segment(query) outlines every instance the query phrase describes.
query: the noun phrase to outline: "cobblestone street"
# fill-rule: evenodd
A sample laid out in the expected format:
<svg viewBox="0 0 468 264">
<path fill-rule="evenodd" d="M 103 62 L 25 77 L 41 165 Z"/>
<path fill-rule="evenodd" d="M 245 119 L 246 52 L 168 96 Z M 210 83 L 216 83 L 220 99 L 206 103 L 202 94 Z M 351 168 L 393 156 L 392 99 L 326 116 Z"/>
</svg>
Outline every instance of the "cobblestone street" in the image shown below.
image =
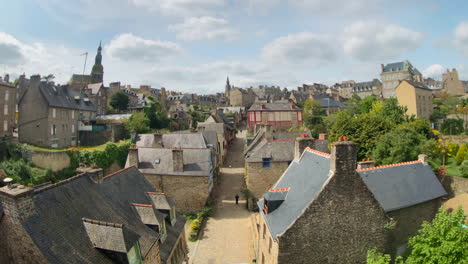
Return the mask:
<svg viewBox="0 0 468 264">
<path fill-rule="evenodd" d="M 189 242 L 191 264 L 216 264 L 251 263 L 254 258 L 250 218 L 251 214 L 247 209 L 241 193 L 244 179 L 243 138 L 245 131 L 238 133 L 238 134 L 228 151 L 224 166 L 221 170 L 221 173 L 215 196 L 216 202 L 214 213 L 208 220 L 201 239 L 195 243 Z M 239 204 L 235 205 L 235 196 L 238 193 L 240 197 Z"/>
</svg>

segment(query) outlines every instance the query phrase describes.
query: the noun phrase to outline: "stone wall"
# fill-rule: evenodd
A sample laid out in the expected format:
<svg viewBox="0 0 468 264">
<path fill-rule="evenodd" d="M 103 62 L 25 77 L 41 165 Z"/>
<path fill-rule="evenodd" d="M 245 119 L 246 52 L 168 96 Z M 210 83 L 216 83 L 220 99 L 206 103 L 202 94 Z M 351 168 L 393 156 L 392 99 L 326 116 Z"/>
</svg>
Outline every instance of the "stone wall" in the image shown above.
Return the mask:
<svg viewBox="0 0 468 264">
<path fill-rule="evenodd" d="M 418 231 L 421 227 L 422 221 L 432 221 L 437 211 L 441 204 L 441 199 L 437 199 L 419 204 L 406 208 L 387 213 L 389 214 L 387 215 L 392 218 L 395 223 L 394 227 L 390 232 L 391 235 L 389 240 L 391 252 L 389 253 L 396 254 L 394 253 L 403 254 L 409 237 L 416 235 Z"/>
<path fill-rule="evenodd" d="M 460 177 L 446 176 L 442 176 L 440 180 L 443 185 L 445 189 L 448 193 L 450 198 L 451 198 L 460 194 L 467 193 L 468 191 L 468 179 Z"/>
<path fill-rule="evenodd" d="M 259 231 L 256 237 L 258 246 L 256 254 L 257 263 L 261 263 L 276 264 L 280 262 L 278 262 L 279 250 L 279 241 L 275 241 L 272 237 L 265 222 L 263 217 L 259 217 L 258 228 L 255 228 Z M 312 263 L 304 260 L 306 262 L 283 262 L 286 263 Z"/>
<path fill-rule="evenodd" d="M 263 168 L 261 162 L 253 163 L 255 162 L 246 162 L 246 183 L 247 187 L 255 197 L 256 199 L 260 199 L 264 193 L 270 189 L 278 180 L 289 166 L 288 162 L 271 162 L 271 167 L 267 168 Z"/>
<path fill-rule="evenodd" d="M 177 211 L 184 214 L 191 213 L 196 213 L 202 210 L 209 196 L 209 191 L 208 176 L 187 176 L 165 175 L 145 174 L 146 179 L 159 190 L 175 201 Z"/>
<path fill-rule="evenodd" d="M 68 155 L 65 151 L 53 152 L 42 151 L 36 150 L 26 150 L 22 152 L 24 158 L 32 162 L 36 166 L 40 168 L 46 169 L 50 169 L 55 172 L 59 171 L 70 166 L 70 159 Z"/>
<path fill-rule="evenodd" d="M 467 143 L 468 141 L 468 136 L 462 135 L 453 135 L 449 136 L 441 136 L 442 139 L 450 141 L 455 143 L 459 145 L 461 145 L 463 143 Z"/>
<path fill-rule="evenodd" d="M 85 146 L 90 146 L 101 145 L 109 141 L 112 141 L 112 131 L 79 131 L 79 135 L 80 145 Z"/>
</svg>

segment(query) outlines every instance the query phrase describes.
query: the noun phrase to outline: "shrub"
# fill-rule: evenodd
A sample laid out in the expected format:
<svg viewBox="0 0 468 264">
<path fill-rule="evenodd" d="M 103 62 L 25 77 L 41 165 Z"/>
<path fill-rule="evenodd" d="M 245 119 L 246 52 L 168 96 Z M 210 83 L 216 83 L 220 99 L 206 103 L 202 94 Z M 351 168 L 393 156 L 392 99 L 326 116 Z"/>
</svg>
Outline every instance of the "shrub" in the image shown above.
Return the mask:
<svg viewBox="0 0 468 264">
<path fill-rule="evenodd" d="M 467 143 L 463 143 L 459 148 L 456 155 L 456 162 L 459 166 L 466 158 L 467 153 L 468 155 L 467 148 L 468 148 L 466 144 Z"/>
<path fill-rule="evenodd" d="M 465 178 L 468 178 L 468 160 L 464 160 L 461 164 L 459 169 L 461 173 L 461 176 Z"/>
</svg>

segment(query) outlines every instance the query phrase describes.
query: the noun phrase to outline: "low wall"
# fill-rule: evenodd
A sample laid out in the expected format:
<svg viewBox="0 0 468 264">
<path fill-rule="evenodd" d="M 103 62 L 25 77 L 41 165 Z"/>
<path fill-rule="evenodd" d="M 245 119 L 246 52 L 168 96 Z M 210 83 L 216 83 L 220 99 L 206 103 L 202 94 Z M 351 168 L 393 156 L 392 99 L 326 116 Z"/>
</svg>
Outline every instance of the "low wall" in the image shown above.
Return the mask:
<svg viewBox="0 0 468 264">
<path fill-rule="evenodd" d="M 55 172 L 59 171 L 70 166 L 70 158 L 65 151 L 55 152 L 51 152 L 35 150 L 23 150 L 23 158 L 24 158 L 32 162 L 36 166 L 40 168 L 46 169 L 50 169 Z"/>
<path fill-rule="evenodd" d="M 467 193 L 468 193 L 468 179 L 460 177 L 455 177 L 446 175 L 440 177 L 442 183 L 445 189 L 448 193 L 450 198 L 451 198 L 460 194 Z"/>
<path fill-rule="evenodd" d="M 442 139 L 450 141 L 455 143 L 459 145 L 462 145 L 460 144 L 464 143 L 468 142 L 468 136 L 464 135 L 454 135 L 450 136 L 446 135 L 448 136 L 441 136 Z"/>
</svg>

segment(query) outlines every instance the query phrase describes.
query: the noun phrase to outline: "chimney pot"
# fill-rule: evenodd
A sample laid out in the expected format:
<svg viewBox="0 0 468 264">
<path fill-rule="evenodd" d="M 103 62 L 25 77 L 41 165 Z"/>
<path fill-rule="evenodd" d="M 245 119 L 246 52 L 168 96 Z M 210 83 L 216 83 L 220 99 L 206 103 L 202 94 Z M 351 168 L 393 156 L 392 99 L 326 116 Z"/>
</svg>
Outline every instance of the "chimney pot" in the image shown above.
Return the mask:
<svg viewBox="0 0 468 264">
<path fill-rule="evenodd" d="M 327 134 L 323 133 L 320 133 L 319 136 L 319 140 L 326 140 L 327 138 Z"/>
<path fill-rule="evenodd" d="M 419 156 L 418 154 L 418 160 L 424 162 L 422 163 L 427 163 L 428 157 L 428 156 L 424 154 L 420 154 Z"/>
</svg>

